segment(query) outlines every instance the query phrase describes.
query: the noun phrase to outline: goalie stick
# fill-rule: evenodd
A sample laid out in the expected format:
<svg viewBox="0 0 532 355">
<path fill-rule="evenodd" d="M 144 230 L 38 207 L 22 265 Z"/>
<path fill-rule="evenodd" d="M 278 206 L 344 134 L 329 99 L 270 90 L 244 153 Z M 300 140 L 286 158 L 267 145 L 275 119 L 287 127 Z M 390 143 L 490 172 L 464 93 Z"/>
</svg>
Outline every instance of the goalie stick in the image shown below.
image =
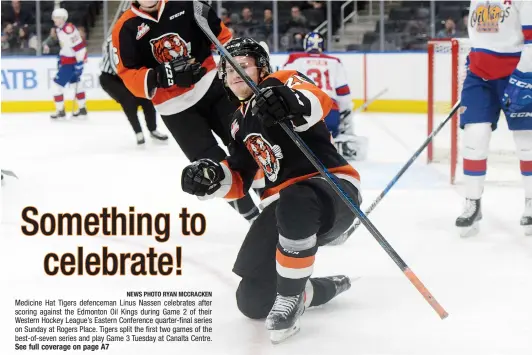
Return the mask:
<svg viewBox="0 0 532 355">
<path fill-rule="evenodd" d="M 456 102 L 451 111 L 448 115 L 438 126 L 426 139 L 418 149 L 413 155 L 400 170 L 392 179 L 380 194 L 369 207 L 365 212 L 366 215 L 370 214 L 389 191 L 397 182 L 400 178 L 405 172 L 414 162 L 417 158 L 439 132 L 455 114 L 459 108 L 461 103 L 460 100 Z M 350 236 L 359 226 L 361 224 L 360 219 L 357 219 L 353 225 L 349 229 L 346 233 Z"/>
<path fill-rule="evenodd" d="M 442 306 L 437 301 L 414 273 L 400 257 L 392 247 L 348 195 L 339 184 L 336 178 L 319 160 L 308 147 L 304 141 L 283 122 L 280 122 L 279 125 L 309 160 L 319 172 L 322 176 L 354 214 L 359 217 L 364 225 L 381 246 L 395 262 L 405 275 L 442 319 L 446 318 L 448 314 Z M 258 87 L 238 64 L 213 33 L 209 26 L 206 18 L 209 7 L 198 0 L 194 0 L 194 16 L 198 25 L 207 37 L 213 43 L 220 53 L 235 70 L 244 81 L 252 90 L 254 94 L 258 96 L 260 92 Z"/>
<path fill-rule="evenodd" d="M 370 105 L 380 97 L 385 94 L 388 90 L 388 88 L 385 88 L 374 96 L 365 102 L 359 107 L 354 110 L 353 113 L 353 114 L 357 114 L 366 110 L 369 106 Z"/>
</svg>

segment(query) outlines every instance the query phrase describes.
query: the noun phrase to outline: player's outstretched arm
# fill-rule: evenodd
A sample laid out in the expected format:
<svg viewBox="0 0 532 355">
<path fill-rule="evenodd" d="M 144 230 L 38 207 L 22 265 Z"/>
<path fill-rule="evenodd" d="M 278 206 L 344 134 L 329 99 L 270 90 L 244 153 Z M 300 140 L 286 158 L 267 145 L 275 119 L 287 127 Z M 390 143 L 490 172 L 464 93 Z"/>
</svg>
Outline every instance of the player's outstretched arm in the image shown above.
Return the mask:
<svg viewBox="0 0 532 355">
<path fill-rule="evenodd" d="M 183 191 L 197 196 L 201 199 L 207 199 L 215 197 L 220 197 L 230 201 L 236 200 L 242 198 L 251 186 L 258 167 L 256 163 L 242 143 L 234 140 L 229 147 L 230 154 L 225 161 L 220 162 L 216 162 L 209 159 L 202 159 L 187 166 L 183 169 L 181 182 Z"/>
</svg>

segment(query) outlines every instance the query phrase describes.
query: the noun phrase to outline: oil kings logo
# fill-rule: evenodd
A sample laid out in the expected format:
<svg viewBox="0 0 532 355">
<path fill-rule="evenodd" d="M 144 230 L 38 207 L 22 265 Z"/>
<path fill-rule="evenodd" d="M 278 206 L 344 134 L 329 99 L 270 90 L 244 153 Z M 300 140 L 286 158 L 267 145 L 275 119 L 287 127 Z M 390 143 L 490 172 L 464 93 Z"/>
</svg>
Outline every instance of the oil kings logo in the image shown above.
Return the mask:
<svg viewBox="0 0 532 355">
<path fill-rule="evenodd" d="M 470 18 L 470 25 L 472 28 L 476 28 L 477 32 L 488 33 L 495 33 L 499 32 L 499 24 L 504 22 L 510 15 L 511 5 L 511 1 L 505 0 L 503 4 L 497 3 L 493 4 L 489 2 L 479 3 L 473 12 Z M 504 7 L 505 5 L 509 6 Z"/>
</svg>

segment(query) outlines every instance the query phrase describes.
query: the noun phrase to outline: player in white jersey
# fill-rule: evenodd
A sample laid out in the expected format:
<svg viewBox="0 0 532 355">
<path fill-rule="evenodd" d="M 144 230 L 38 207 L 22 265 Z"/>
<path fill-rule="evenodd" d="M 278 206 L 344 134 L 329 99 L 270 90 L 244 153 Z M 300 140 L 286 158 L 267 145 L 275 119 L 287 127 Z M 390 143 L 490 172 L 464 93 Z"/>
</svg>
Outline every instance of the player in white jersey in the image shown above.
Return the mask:
<svg viewBox="0 0 532 355">
<path fill-rule="evenodd" d="M 513 133 L 516 146 L 516 154 L 520 161 L 520 167 L 524 182 L 525 196 L 525 211 L 520 222 L 525 229 L 525 234 L 532 234 L 532 1 L 520 1 L 504 0 L 502 1 L 471 1 L 468 23 L 468 31 L 472 46 L 468 59 L 468 68 L 461 95 L 461 105 L 460 126 L 463 130 L 463 162 L 466 204 L 464 213 L 456 219 L 456 226 L 460 228 L 462 236 L 474 235 L 478 230 L 478 222 L 482 217 L 480 202 L 487 168 L 487 157 L 491 132 L 496 129 L 501 109 L 505 114 L 509 128 Z"/>
<path fill-rule="evenodd" d="M 324 39 L 318 32 L 310 32 L 305 37 L 303 42 L 305 52 L 298 52 L 290 53 L 289 57 L 283 68 L 286 70 L 296 70 L 312 79 L 316 85 L 333 99 L 334 104 L 329 114 L 325 119 L 326 124 L 333 138 L 335 145 L 342 156 L 349 160 L 364 160 L 366 153 L 367 143 L 366 138 L 354 135 L 352 120 L 352 108 L 353 104 L 345 70 L 339 58 L 323 53 L 324 47 Z"/>
<path fill-rule="evenodd" d="M 66 85 L 70 83 L 75 85 L 75 95 L 78 106 L 78 111 L 73 114 L 74 117 L 85 118 L 87 114 L 85 103 L 85 93 L 82 87 L 80 80 L 84 64 L 87 58 L 87 51 L 85 43 L 76 27 L 71 23 L 67 23 L 68 15 L 68 11 L 62 8 L 56 8 L 52 14 L 52 19 L 56 28 L 57 37 L 60 43 L 61 49 L 59 54 L 58 71 L 54 79 L 54 83 L 53 92 L 56 109 L 55 113 L 51 115 L 51 119 L 66 118 L 64 107 L 64 90 Z"/>
</svg>

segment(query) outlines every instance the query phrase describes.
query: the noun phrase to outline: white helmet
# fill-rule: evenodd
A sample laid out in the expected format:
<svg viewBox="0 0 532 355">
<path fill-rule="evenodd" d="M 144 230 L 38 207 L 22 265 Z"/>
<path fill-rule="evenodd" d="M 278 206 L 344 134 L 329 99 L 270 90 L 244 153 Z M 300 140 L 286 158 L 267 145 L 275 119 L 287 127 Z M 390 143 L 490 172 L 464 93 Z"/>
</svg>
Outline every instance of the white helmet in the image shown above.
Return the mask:
<svg viewBox="0 0 532 355">
<path fill-rule="evenodd" d="M 66 9 L 62 8 L 56 8 L 52 13 L 52 19 L 56 18 L 60 18 L 64 20 L 66 22 L 68 18 L 68 13 Z"/>
</svg>

